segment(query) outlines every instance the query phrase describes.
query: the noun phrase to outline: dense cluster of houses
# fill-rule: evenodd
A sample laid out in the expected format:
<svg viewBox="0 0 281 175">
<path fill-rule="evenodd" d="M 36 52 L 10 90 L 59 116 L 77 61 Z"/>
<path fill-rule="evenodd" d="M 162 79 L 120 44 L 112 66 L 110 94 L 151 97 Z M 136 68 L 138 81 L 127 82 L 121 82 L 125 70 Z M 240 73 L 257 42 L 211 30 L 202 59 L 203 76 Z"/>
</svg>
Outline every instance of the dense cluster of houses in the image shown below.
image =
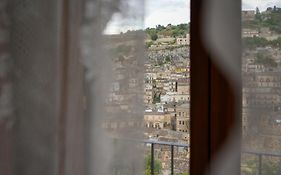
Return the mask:
<svg viewBox="0 0 281 175">
<path fill-rule="evenodd" d="M 146 139 L 151 139 L 161 141 L 189 143 L 189 133 L 190 111 L 189 103 L 190 99 L 189 54 L 189 47 L 185 45 L 168 49 L 154 49 L 153 47 L 146 49 L 146 58 L 143 58 L 143 54 L 138 56 L 138 44 L 131 41 L 116 43 L 113 48 L 112 63 L 112 80 L 109 80 L 111 85 L 106 100 L 106 108 L 102 124 L 102 127 L 108 131 L 114 137 L 126 137 L 126 139 L 139 139 L 141 135 Z M 174 160 L 177 161 L 175 171 L 182 172 L 187 171 L 188 166 L 185 165 L 189 159 L 189 150 L 186 148 L 175 148 L 175 155 Z M 160 146 L 156 148 L 157 157 L 161 163 L 163 171 L 168 170 L 170 162 L 171 150 L 163 148 L 165 146 Z M 146 147 L 148 151 L 151 148 Z"/>
<path fill-rule="evenodd" d="M 252 149 L 274 151 L 280 151 L 281 149 L 281 99 L 281 73 L 280 69 L 281 63 L 281 52 L 279 48 L 275 48 L 271 46 L 265 46 L 263 47 L 259 47 L 248 49 L 244 49 L 242 57 L 242 75 L 243 79 L 242 98 L 242 104 L 243 108 L 242 117 L 242 121 L 243 135 L 245 139 L 244 146 Z M 275 39 L 280 36 L 266 28 L 256 29 L 248 29 L 244 28 L 242 31 L 242 37 L 262 37 L 268 40 Z M 250 11 L 248 12 L 243 12 L 242 15 L 244 20 L 253 20 L 256 12 Z"/>
<path fill-rule="evenodd" d="M 145 113 L 144 114 L 145 134 L 148 139 L 154 139 L 160 141 L 176 142 L 189 143 L 190 115 L 190 71 L 189 48 L 186 46 L 171 50 L 148 50 L 148 58 L 145 63 L 144 92 Z M 175 159 L 177 161 L 175 169 L 179 172 L 187 172 L 188 170 L 189 153 L 189 149 L 177 148 L 175 150 L 176 154 Z M 165 148 L 165 146 L 160 146 L 156 149 L 157 157 L 161 162 L 162 164 L 163 171 L 168 171 L 170 166 L 171 158 L 170 148 Z"/>
<path fill-rule="evenodd" d="M 243 53 L 242 73 L 243 77 L 243 90 L 242 88 L 243 96 L 242 100 L 243 110 L 243 133 L 246 138 L 249 136 L 255 136 L 252 143 L 259 139 L 260 147 L 271 150 L 276 148 L 281 149 L 280 145 L 281 141 L 281 123 L 278 121 L 281 121 L 281 73 L 280 68 L 281 56 L 280 58 L 281 53 L 279 49 L 275 49 L 270 47 L 264 48 L 258 48 L 254 50 L 248 50 Z M 272 59 L 276 64 L 276 66 L 265 65 L 257 62 L 257 53 L 261 53 L 268 53 Z M 278 143 L 274 143 L 270 144 L 271 141 L 275 142 L 279 139 Z"/>
</svg>

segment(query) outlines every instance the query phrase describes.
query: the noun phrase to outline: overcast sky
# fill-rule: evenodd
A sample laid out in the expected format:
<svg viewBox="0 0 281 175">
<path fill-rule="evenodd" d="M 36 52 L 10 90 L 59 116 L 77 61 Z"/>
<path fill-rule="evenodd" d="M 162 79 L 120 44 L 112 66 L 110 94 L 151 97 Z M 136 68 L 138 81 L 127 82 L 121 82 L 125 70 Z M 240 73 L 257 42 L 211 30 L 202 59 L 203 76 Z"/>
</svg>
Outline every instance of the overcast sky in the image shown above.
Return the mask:
<svg viewBox="0 0 281 175">
<path fill-rule="evenodd" d="M 123 32 L 128 30 L 133 30 L 141 28 L 154 27 L 159 24 L 163 25 L 172 24 L 188 23 L 190 18 L 190 0 L 145 0 L 144 17 L 144 21 L 134 22 L 130 25 L 127 20 L 126 25 L 124 25 L 124 21 L 121 25 L 120 21 L 122 21 L 122 17 L 116 14 L 112 19 L 111 23 L 109 23 L 105 33 L 118 33 Z M 242 0 L 242 10 L 255 10 L 256 6 L 263 12 L 267 7 L 277 5 L 275 6 L 281 7 L 281 0 Z M 140 7 L 136 7 L 134 8 L 140 9 Z"/>
<path fill-rule="evenodd" d="M 146 0 L 145 7 L 145 27 L 155 27 L 157 24 L 166 25 L 170 23 L 173 24 L 187 23 L 189 22 L 190 14 L 190 0 Z"/>
<path fill-rule="evenodd" d="M 255 9 L 257 6 L 262 11 L 266 10 L 267 7 L 273 7 L 274 5 L 278 7 L 281 7 L 281 0 L 242 0 L 242 1 L 243 6 L 241 7 L 245 10 L 251 9 Z"/>
</svg>

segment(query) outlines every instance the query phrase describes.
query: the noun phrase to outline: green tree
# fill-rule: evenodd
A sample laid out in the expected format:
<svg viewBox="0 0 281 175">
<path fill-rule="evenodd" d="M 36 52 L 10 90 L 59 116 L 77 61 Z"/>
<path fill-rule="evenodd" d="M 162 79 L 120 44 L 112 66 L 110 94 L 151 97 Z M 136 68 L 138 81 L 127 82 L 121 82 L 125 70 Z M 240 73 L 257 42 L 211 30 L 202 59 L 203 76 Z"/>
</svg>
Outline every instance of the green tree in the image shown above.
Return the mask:
<svg viewBox="0 0 281 175">
<path fill-rule="evenodd" d="M 170 57 L 168 56 L 165 57 L 165 62 L 168 63 L 172 62 L 171 61 Z"/>
<path fill-rule="evenodd" d="M 270 42 L 271 46 L 276 47 L 281 47 L 281 37 L 276 38 L 278 39 L 273 40 Z"/>
<path fill-rule="evenodd" d="M 150 46 L 154 43 L 151 41 L 150 42 L 146 42 L 146 48 L 152 47 Z"/>
<path fill-rule="evenodd" d="M 259 22 L 262 21 L 262 16 L 258 7 L 256 7 L 256 10 L 255 19 L 259 21 Z"/>
<path fill-rule="evenodd" d="M 272 11 L 268 14 L 266 14 L 266 18 L 265 19 L 262 23 L 264 27 L 268 27 L 271 28 L 269 29 L 278 33 L 281 33 L 281 12 L 277 9 L 279 8 L 274 8 L 276 9 Z"/>
<path fill-rule="evenodd" d="M 256 14 L 260 14 L 260 11 L 258 7 L 256 7 Z"/>
<path fill-rule="evenodd" d="M 172 35 L 173 37 L 177 37 L 179 34 L 178 30 L 176 29 L 172 31 Z"/>
<path fill-rule="evenodd" d="M 189 32 L 189 28 L 190 24 L 182 24 L 176 25 L 168 24 L 166 27 L 162 25 L 158 25 L 154 28 L 148 28 L 144 31 L 150 36 L 151 36 L 155 34 L 156 33 L 158 35 L 162 35 L 167 37 L 171 36 L 176 37 L 182 37 L 187 33 Z"/>
<path fill-rule="evenodd" d="M 157 31 L 160 31 L 166 29 L 165 27 L 161 25 L 157 25 L 156 28 Z"/>
<path fill-rule="evenodd" d="M 271 56 L 260 53 L 259 52 L 256 56 L 256 60 L 254 61 L 258 64 L 261 64 L 267 67 L 277 67 L 277 65 L 278 65 L 275 61 Z"/>
<path fill-rule="evenodd" d="M 245 37 L 247 38 L 243 38 L 242 43 L 243 41 L 243 48 L 252 49 L 259 47 L 264 47 L 269 45 L 270 44 L 268 40 L 264 38 L 260 37 Z"/>
<path fill-rule="evenodd" d="M 160 103 L 161 101 L 160 94 L 156 94 L 158 93 L 154 94 L 153 99 L 153 104 Z"/>
<path fill-rule="evenodd" d="M 145 157 L 145 175 L 151 175 L 151 155 L 149 155 Z M 162 169 L 161 164 L 162 163 L 158 160 L 154 160 L 154 174 L 156 175 L 160 175 Z"/>
<path fill-rule="evenodd" d="M 150 35 L 151 39 L 151 40 L 155 41 L 159 38 L 158 37 L 157 33 L 153 33 Z"/>
</svg>

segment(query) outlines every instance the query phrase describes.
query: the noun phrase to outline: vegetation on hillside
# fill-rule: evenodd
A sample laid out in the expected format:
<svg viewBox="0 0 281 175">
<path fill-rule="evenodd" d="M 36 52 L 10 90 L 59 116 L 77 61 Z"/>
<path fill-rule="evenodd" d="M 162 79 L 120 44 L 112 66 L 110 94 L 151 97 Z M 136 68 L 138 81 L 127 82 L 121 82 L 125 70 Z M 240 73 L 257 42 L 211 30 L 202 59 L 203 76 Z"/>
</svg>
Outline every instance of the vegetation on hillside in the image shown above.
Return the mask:
<svg viewBox="0 0 281 175">
<path fill-rule="evenodd" d="M 247 175 L 254 175 L 258 174 L 271 175 L 279 175 L 281 171 L 280 166 L 280 160 L 272 158 L 264 158 L 262 162 L 262 172 L 258 173 L 258 160 L 256 159 L 252 159 L 246 158 L 248 159 L 243 159 L 242 165 L 241 166 L 241 170 L 242 174 Z"/>
<path fill-rule="evenodd" d="M 154 28 L 147 28 L 145 31 L 150 37 L 153 41 L 152 37 L 156 36 L 155 35 L 159 36 L 170 37 L 184 37 L 188 32 L 189 34 L 189 24 L 183 24 L 175 25 L 169 24 L 166 26 L 162 25 L 158 25 Z"/>
<path fill-rule="evenodd" d="M 247 20 L 242 22 L 242 27 L 244 28 L 257 29 L 259 30 L 264 27 L 268 27 L 270 30 L 275 32 L 281 34 L 281 8 L 274 6 L 273 8 L 269 7 L 266 11 L 262 12 L 257 8 L 254 20 Z"/>
<path fill-rule="evenodd" d="M 256 56 L 256 60 L 254 61 L 258 64 L 261 64 L 267 67 L 277 67 L 278 65 L 273 58 L 269 55 L 264 54 L 260 53 L 259 52 Z"/>
<path fill-rule="evenodd" d="M 258 37 L 254 36 L 256 37 L 246 37 L 242 39 L 243 44 L 243 48 L 248 49 L 254 49 L 258 47 L 266 47 L 266 46 L 270 47 L 281 48 L 281 37 L 276 38 L 278 39 L 272 40 L 271 41 L 266 39 L 267 38 Z"/>
<path fill-rule="evenodd" d="M 151 175 L 151 156 L 149 155 L 145 157 L 145 175 Z M 162 167 L 161 164 L 162 163 L 158 160 L 154 160 L 154 174 L 156 175 L 160 175 Z"/>
</svg>

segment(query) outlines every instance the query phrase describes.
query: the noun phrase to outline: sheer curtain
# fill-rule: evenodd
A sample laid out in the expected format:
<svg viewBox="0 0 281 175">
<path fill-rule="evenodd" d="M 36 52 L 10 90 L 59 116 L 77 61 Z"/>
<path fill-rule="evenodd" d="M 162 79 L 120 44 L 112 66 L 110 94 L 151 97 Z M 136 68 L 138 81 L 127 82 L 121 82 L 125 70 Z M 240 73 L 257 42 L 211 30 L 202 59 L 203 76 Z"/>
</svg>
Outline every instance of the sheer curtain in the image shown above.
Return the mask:
<svg viewBox="0 0 281 175">
<path fill-rule="evenodd" d="M 83 18 L 81 25 L 81 45 L 82 61 L 85 68 L 85 86 L 87 90 L 85 95 L 89 138 L 88 151 L 90 151 L 88 165 L 90 174 L 143 174 L 143 169 L 144 155 L 141 142 L 143 131 L 143 79 L 144 73 L 143 69 L 144 63 L 144 33 L 138 30 L 143 28 L 144 4 L 144 0 L 87 0 L 84 5 Z"/>
</svg>

